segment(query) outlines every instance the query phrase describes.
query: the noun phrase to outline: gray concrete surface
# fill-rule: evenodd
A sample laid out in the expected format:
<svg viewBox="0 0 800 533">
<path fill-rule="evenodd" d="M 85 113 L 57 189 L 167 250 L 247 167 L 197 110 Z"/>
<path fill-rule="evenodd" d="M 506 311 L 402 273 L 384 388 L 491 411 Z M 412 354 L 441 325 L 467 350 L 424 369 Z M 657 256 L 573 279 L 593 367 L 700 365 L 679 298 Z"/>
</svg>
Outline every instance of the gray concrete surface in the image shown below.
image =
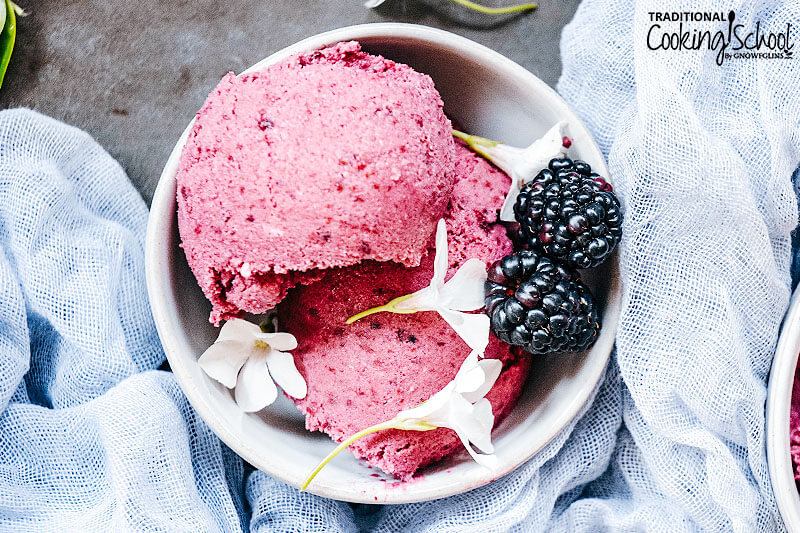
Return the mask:
<svg viewBox="0 0 800 533">
<path fill-rule="evenodd" d="M 377 10 L 365 10 L 361 0 L 246 0 L 230 1 L 208 0 L 94 0 L 17 0 L 31 15 L 19 20 L 17 45 L 0 96 L 0 108 L 27 106 L 88 131 L 119 161 L 148 203 L 164 163 L 178 136 L 220 78 L 228 71 L 238 72 L 275 51 L 315 33 L 339 27 L 368 22 L 397 21 L 424 24 L 460 34 L 496 50 L 524 66 L 552 86 L 560 75 L 559 42 L 562 27 L 572 18 L 578 0 L 540 0 L 537 12 L 514 16 L 492 17 L 473 13 L 445 0 L 389 0 Z M 484 0 L 485 5 L 502 5 L 517 0 Z"/>
</svg>

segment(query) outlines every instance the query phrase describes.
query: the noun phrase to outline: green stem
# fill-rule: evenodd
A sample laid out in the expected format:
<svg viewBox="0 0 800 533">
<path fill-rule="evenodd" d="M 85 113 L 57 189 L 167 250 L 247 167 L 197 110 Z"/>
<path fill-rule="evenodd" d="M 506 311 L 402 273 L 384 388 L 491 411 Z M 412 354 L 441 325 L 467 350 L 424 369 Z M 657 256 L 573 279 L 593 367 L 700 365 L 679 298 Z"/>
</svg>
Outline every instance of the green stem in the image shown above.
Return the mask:
<svg viewBox="0 0 800 533">
<path fill-rule="evenodd" d="M 396 305 L 410 298 L 414 294 L 408 294 L 394 299 L 384 305 L 372 308 L 359 313 L 349 318 L 345 323 L 349 325 L 367 316 L 381 312 L 388 312 L 400 314 L 409 314 L 417 312 L 415 309 L 396 309 Z"/>
<path fill-rule="evenodd" d="M 498 145 L 498 142 L 478 136 L 465 133 L 458 130 L 453 130 L 452 135 L 468 143 L 468 144 L 474 151 L 488 160 L 492 159 L 491 155 L 481 147 L 493 147 Z"/>
<path fill-rule="evenodd" d="M 466 8 L 485 14 L 492 15 L 506 14 L 536 9 L 538 7 L 536 3 L 527 3 L 503 7 L 495 8 L 484 6 L 468 0 L 449 0 Z"/>
<path fill-rule="evenodd" d="M 465 141 L 471 145 L 476 145 L 481 146 L 492 147 L 496 146 L 498 142 L 485 138 L 478 136 L 465 133 L 458 130 L 452 130 L 452 135 Z"/>
<path fill-rule="evenodd" d="M 393 421 L 389 421 L 374 425 L 358 432 L 343 441 L 330 453 L 325 457 L 309 475 L 301 486 L 301 490 L 305 490 L 311 482 L 321 470 L 325 466 L 337 455 L 356 441 L 369 434 L 386 429 L 393 429 Z"/>
<path fill-rule="evenodd" d="M 388 421 L 376 424 L 360 431 L 352 435 L 343 441 L 318 464 L 305 480 L 301 486 L 301 490 L 305 490 L 320 471 L 336 456 L 342 451 L 358 440 L 369 434 L 388 429 L 393 429 L 415 431 L 428 431 L 438 428 L 423 421 L 398 421 L 396 418 Z"/>
</svg>

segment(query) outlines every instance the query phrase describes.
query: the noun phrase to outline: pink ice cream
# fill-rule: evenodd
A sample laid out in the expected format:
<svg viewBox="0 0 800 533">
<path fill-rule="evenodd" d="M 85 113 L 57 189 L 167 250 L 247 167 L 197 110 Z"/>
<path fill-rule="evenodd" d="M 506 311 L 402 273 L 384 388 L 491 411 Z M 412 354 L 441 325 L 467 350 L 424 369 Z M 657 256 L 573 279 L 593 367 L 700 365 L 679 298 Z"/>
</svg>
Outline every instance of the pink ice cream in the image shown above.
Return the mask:
<svg viewBox="0 0 800 533">
<path fill-rule="evenodd" d="M 202 106 L 182 153 L 177 177 L 178 220 L 183 249 L 200 286 L 213 305 L 212 323 L 247 312 L 264 313 L 276 305 L 291 287 L 320 279 L 324 269 L 354 265 L 364 260 L 393 261 L 411 267 L 419 265 L 437 221 L 444 215 L 454 183 L 454 144 L 449 120 L 443 115 L 442 101 L 431 79 L 407 66 L 363 52 L 355 41 L 299 55 L 252 74 L 224 77 Z"/>
<path fill-rule="evenodd" d="M 298 369 L 308 382 L 308 394 L 304 400 L 294 400 L 305 415 L 307 429 L 324 431 L 337 441 L 372 425 L 393 418 L 399 411 L 419 405 L 451 381 L 470 350 L 438 314 L 431 312 L 402 315 L 383 313 L 372 315 L 347 326 L 345 320 L 356 313 L 428 286 L 432 277 L 434 253 L 432 249 L 418 268 L 408 268 L 398 264 L 369 261 L 357 266 L 328 271 L 319 282 L 292 290 L 278 309 L 281 328 L 295 335 L 300 345 L 293 352 Z M 446 219 L 449 237 L 449 278 L 467 259 L 475 257 L 489 263 L 512 252 L 512 245 L 503 226 L 497 223 L 498 210 L 509 187 L 509 178 L 459 144 L 456 168 L 458 176 Z M 389 430 L 369 435 L 351 446 L 351 452 L 376 466 L 403 479 L 411 477 L 418 469 L 464 447 L 451 429 L 441 428 L 427 432 Z M 488 395 L 497 423 L 511 410 L 519 395 L 529 370 L 529 360 L 492 336 L 484 357 L 503 360 L 503 372 Z"/>
</svg>

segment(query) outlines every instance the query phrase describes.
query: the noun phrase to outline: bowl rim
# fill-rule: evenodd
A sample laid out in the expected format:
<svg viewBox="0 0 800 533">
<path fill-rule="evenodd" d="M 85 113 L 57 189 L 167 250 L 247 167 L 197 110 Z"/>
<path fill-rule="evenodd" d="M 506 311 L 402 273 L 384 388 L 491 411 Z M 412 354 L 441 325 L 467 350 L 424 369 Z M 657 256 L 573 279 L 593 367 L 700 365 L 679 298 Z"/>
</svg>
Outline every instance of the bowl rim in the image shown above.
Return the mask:
<svg viewBox="0 0 800 533">
<path fill-rule="evenodd" d="M 790 434 L 789 421 L 794 378 L 800 352 L 800 286 L 793 293 L 790 306 L 784 318 L 770 372 L 766 404 L 767 456 L 768 466 L 773 489 L 780 513 L 788 529 L 800 531 L 800 496 L 794 479 L 790 449 Z"/>
<path fill-rule="evenodd" d="M 172 315 L 178 304 L 171 294 L 159 288 L 170 273 L 165 233 L 173 226 L 176 213 L 174 207 L 176 188 L 175 178 L 180 154 L 194 123 L 194 118 L 188 125 L 175 145 L 160 177 L 152 200 L 145 245 L 146 280 L 151 307 L 159 336 L 172 370 L 189 402 L 214 433 L 237 454 L 260 470 L 296 488 L 300 481 L 289 476 L 282 462 L 266 458 L 236 433 L 231 423 L 220 416 L 202 389 L 190 378 L 189 359 L 175 353 Z M 388 22 L 354 25 L 328 31 L 309 37 L 272 54 L 242 72 L 246 73 L 263 68 L 298 52 L 312 50 L 343 41 L 377 38 L 393 38 L 417 40 L 450 49 L 481 64 L 488 65 L 540 94 L 546 94 L 559 108 L 559 112 L 569 123 L 574 137 L 581 136 L 581 143 L 588 143 L 586 150 L 594 153 L 601 164 L 598 171 L 612 182 L 603 154 L 586 126 L 564 100 L 550 87 L 528 70 L 497 52 L 464 37 L 439 29 L 413 24 Z M 499 468 L 476 480 L 452 482 L 418 491 L 413 490 L 372 492 L 350 490 L 346 484 L 313 483 L 307 490 L 315 495 L 356 503 L 400 504 L 431 500 L 461 493 L 484 485 L 513 471 L 550 443 L 579 412 L 593 394 L 605 372 L 612 351 L 622 305 L 622 288 L 619 278 L 616 252 L 609 266 L 611 271 L 604 313 L 604 329 L 611 338 L 609 349 L 591 359 L 590 378 L 582 383 L 565 410 L 561 412 L 553 426 L 557 426 L 546 439 L 503 461 Z"/>
</svg>

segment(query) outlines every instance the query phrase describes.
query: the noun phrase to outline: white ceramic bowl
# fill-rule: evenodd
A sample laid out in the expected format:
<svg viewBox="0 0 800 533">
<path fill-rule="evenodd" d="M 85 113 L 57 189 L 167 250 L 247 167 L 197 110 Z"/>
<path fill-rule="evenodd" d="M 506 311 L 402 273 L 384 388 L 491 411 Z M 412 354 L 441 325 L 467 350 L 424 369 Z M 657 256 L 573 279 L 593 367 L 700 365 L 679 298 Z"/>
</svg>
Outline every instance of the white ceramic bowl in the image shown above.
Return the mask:
<svg viewBox="0 0 800 533">
<path fill-rule="evenodd" d="M 792 390 L 800 349 L 800 289 L 796 289 L 792 297 L 790 307 L 785 317 L 770 373 L 767 401 L 766 427 L 767 431 L 767 457 L 772 484 L 781 515 L 789 531 L 800 531 L 800 496 L 794 478 L 790 451 L 789 420 Z"/>
<path fill-rule="evenodd" d="M 305 431 L 303 417 L 286 397 L 258 414 L 246 414 L 237 407 L 229 391 L 206 377 L 196 363 L 199 356 L 216 338 L 217 330 L 207 322 L 210 306 L 200 291 L 180 249 L 176 221 L 176 173 L 179 155 L 191 123 L 173 150 L 163 172 L 152 203 L 146 246 L 147 284 L 159 335 L 174 373 L 192 405 L 213 430 L 228 446 L 257 468 L 296 487 L 308 473 L 335 445 L 326 435 Z M 365 49 L 408 64 L 433 78 L 450 116 L 458 121 L 467 131 L 520 146 L 527 145 L 559 120 L 567 120 L 574 140 L 571 154 L 590 163 L 600 174 L 609 175 L 603 157 L 585 126 L 553 90 L 519 65 L 489 49 L 451 33 L 415 25 L 388 23 L 347 27 L 311 37 L 270 56 L 249 69 L 254 71 L 296 53 L 347 40 L 359 40 Z M 456 494 L 485 484 L 513 470 L 548 443 L 579 411 L 600 379 L 613 346 L 620 305 L 620 291 L 615 261 L 591 274 L 587 282 L 595 287 L 604 320 L 599 341 L 586 353 L 537 359 L 518 406 L 496 431 L 493 438 L 499 462 L 498 469 L 489 472 L 461 453 L 427 469 L 411 483 L 394 483 L 345 452 L 321 472 L 308 489 L 315 494 L 352 502 L 375 503 L 399 503 L 427 500 Z"/>
</svg>

